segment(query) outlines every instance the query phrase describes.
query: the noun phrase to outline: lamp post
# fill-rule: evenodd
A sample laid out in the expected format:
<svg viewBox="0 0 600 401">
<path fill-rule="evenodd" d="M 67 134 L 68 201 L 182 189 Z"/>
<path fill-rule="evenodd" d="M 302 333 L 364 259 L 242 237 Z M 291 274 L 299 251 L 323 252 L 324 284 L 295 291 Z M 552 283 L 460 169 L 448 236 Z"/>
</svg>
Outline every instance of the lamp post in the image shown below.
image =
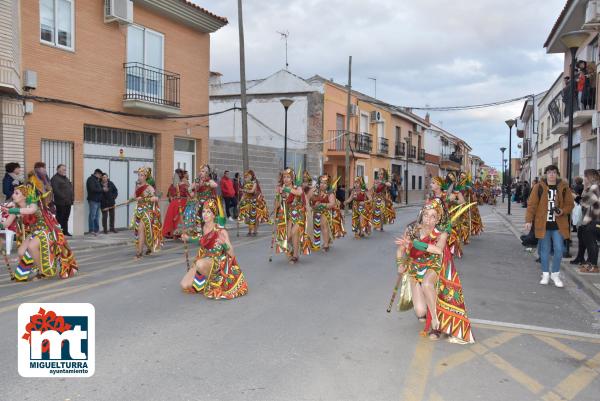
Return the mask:
<svg viewBox="0 0 600 401">
<path fill-rule="evenodd" d="M 292 104 L 294 101 L 291 99 L 282 99 L 280 100 L 285 110 L 285 118 L 284 139 L 284 169 L 288 168 L 287 167 L 287 146 L 288 118 L 288 109 Z"/>
<path fill-rule="evenodd" d="M 408 137 L 405 138 L 406 144 L 406 151 L 405 156 L 406 154 L 405 176 L 404 183 L 405 181 L 405 204 L 408 205 L 408 176 L 409 178 L 408 171 L 408 158 L 409 156 L 410 138 Z"/>
<path fill-rule="evenodd" d="M 512 148 L 512 128 L 516 123 L 516 119 L 510 119 L 505 121 L 505 122 L 509 128 L 509 144 L 508 151 L 509 149 L 508 160 L 508 187 L 510 190 L 512 183 L 512 162 L 511 158 Z M 510 215 L 511 213 L 511 201 L 510 197 L 512 192 L 508 191 L 509 198 L 507 203 L 508 207 L 507 214 Z"/>
<path fill-rule="evenodd" d="M 504 157 L 504 152 L 506 151 L 506 147 L 501 147 L 500 150 L 502 153 L 502 162 L 501 160 L 502 166 L 501 165 L 502 171 L 502 182 L 501 186 L 502 190 L 502 201 L 504 204 L 505 192 L 505 180 Z"/>
</svg>

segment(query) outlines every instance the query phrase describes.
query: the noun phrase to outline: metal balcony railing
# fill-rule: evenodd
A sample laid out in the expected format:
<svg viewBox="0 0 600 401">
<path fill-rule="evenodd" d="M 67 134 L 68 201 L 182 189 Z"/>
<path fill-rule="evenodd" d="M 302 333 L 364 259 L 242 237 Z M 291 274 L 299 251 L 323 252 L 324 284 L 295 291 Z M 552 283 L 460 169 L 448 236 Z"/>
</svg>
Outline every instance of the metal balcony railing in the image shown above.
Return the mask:
<svg viewBox="0 0 600 401">
<path fill-rule="evenodd" d="M 349 135 L 351 151 L 363 153 L 370 153 L 372 149 L 372 138 L 371 134 L 350 132 Z M 328 130 L 328 151 L 346 151 L 346 143 L 345 141 L 346 135 L 346 130 Z"/>
<path fill-rule="evenodd" d="M 387 138 L 379 138 L 378 141 L 378 153 L 381 154 L 387 155 L 389 150 L 389 142 Z"/>
<path fill-rule="evenodd" d="M 129 63 L 124 63 L 125 77 L 125 93 L 122 98 L 125 100 L 138 100 L 155 104 L 180 108 L 180 74 L 167 71 L 140 63 L 134 62 Z"/>
<path fill-rule="evenodd" d="M 396 157 L 403 156 L 406 154 L 406 144 L 403 142 L 396 142 L 395 145 L 395 155 Z"/>
<path fill-rule="evenodd" d="M 566 108 L 562 98 L 562 93 L 557 94 L 549 104 L 548 107 L 552 122 L 552 126 L 563 122 L 566 112 Z"/>
<path fill-rule="evenodd" d="M 409 148 L 409 152 L 408 157 L 411 158 L 416 158 L 417 156 L 417 151 L 416 146 L 410 146 Z"/>
<path fill-rule="evenodd" d="M 447 160 L 445 161 L 450 161 L 462 164 L 463 156 L 459 154 L 451 153 L 453 154 L 442 154 L 442 161 Z"/>
</svg>

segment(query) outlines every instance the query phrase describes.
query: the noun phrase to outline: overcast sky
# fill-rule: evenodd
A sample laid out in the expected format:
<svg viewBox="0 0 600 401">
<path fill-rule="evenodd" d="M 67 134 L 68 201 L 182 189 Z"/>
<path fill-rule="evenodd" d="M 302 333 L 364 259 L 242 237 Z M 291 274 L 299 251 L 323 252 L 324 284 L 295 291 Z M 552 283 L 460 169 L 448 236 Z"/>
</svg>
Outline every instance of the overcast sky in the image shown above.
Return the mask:
<svg viewBox="0 0 600 401">
<path fill-rule="evenodd" d="M 346 84 L 348 55 L 353 55 L 353 88 L 370 95 L 374 95 L 374 83 L 369 77 L 377 77 L 377 98 L 400 106 L 449 106 L 492 102 L 540 92 L 549 88 L 560 72 L 563 64 L 562 56 L 546 54 L 543 45 L 566 0 L 422 0 L 416 1 L 378 0 L 244 0 L 244 23 L 246 54 L 246 79 L 263 78 L 285 67 L 285 45 L 277 31 L 289 31 L 288 48 L 289 71 L 305 78 L 318 74 Z M 520 115 L 523 102 L 475 111 L 432 112 L 432 121 L 465 140 L 473 147 L 473 153 L 482 157 L 487 164 L 500 168 L 500 146 L 508 146 L 508 128 L 503 121 Z M 225 82 L 239 80 L 239 56 L 236 0 L 192 0 L 210 11 L 228 18 L 229 24 L 211 36 L 211 70 L 221 72 Z M 513 157 L 518 155 L 516 135 L 513 139 Z"/>
</svg>

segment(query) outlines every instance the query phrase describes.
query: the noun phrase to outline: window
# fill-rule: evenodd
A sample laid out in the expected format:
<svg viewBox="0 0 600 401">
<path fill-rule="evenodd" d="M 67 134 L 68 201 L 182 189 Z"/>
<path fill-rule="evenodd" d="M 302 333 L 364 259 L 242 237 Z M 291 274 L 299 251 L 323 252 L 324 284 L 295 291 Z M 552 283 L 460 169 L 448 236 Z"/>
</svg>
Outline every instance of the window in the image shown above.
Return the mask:
<svg viewBox="0 0 600 401">
<path fill-rule="evenodd" d="M 550 117 L 547 117 L 546 128 L 546 139 L 550 139 Z"/>
<path fill-rule="evenodd" d="M 356 170 L 356 176 L 359 177 L 363 177 L 364 175 L 364 165 L 358 165 L 357 163 Z"/>
<path fill-rule="evenodd" d="M 401 127 L 397 126 L 395 128 L 395 137 L 396 143 L 400 143 L 401 141 Z"/>
<path fill-rule="evenodd" d="M 101 144 L 105 145 L 137 147 L 142 148 L 153 149 L 154 145 L 154 134 L 125 130 L 116 128 L 112 128 L 88 125 L 84 125 L 84 142 L 88 143 Z"/>
<path fill-rule="evenodd" d="M 74 0 L 39 0 L 40 18 L 40 41 L 50 44 L 54 46 L 74 50 L 73 42 L 74 30 Z"/>
<path fill-rule="evenodd" d="M 422 176 L 419 176 L 418 179 L 418 189 L 421 190 L 422 190 Z"/>
<path fill-rule="evenodd" d="M 544 126 L 545 126 L 544 122 L 541 122 L 541 135 L 539 135 L 539 139 L 540 143 L 543 143 L 544 137 Z"/>
<path fill-rule="evenodd" d="M 416 176 L 414 175 L 412 175 L 412 190 L 415 190 Z"/>
<path fill-rule="evenodd" d="M 130 91 L 135 91 L 155 97 L 161 97 L 163 90 L 163 75 L 162 71 L 164 67 L 164 37 L 162 34 L 140 26 L 129 25 L 127 33 L 127 63 L 138 63 L 135 68 L 127 68 L 127 89 Z"/>
</svg>

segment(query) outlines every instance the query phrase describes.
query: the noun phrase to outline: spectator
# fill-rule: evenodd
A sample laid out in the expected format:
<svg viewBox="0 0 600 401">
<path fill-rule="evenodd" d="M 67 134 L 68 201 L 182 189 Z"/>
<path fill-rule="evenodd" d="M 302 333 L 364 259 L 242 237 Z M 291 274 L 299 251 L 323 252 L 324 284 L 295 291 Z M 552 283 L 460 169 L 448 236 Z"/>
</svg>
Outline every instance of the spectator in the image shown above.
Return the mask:
<svg viewBox="0 0 600 401">
<path fill-rule="evenodd" d="M 525 208 L 527 207 L 527 203 L 530 193 L 530 187 L 528 181 L 524 181 L 523 184 L 522 189 L 522 193 L 521 197 L 522 197 L 521 201 L 522 203 L 522 207 Z"/>
<path fill-rule="evenodd" d="M 552 164 L 545 168 L 546 178 L 541 180 L 532 190 L 528 203 L 525 228 L 529 232 L 533 222 L 535 227 L 535 237 L 540 240 L 539 250 L 542 268 L 542 276 L 540 284 L 547 285 L 551 278 L 556 287 L 563 287 L 563 283 L 560 277 L 560 265 L 563 253 L 563 241 L 570 238 L 570 224 L 567 218 L 574 206 L 573 198 L 566 182 L 558 178 L 559 174 L 558 168 Z M 554 250 L 552 268 L 552 273 L 550 270 L 549 261 L 551 246 Z"/>
<path fill-rule="evenodd" d="M 56 217 L 58 222 L 61 226 L 63 234 L 66 236 L 72 236 L 68 231 L 68 222 L 71 211 L 71 208 L 74 202 L 74 194 L 73 185 L 66 175 L 67 169 L 64 164 L 58 164 L 56 174 L 51 178 L 51 183 L 54 199 L 54 203 L 56 206 Z"/>
<path fill-rule="evenodd" d="M 233 208 L 233 213 L 235 216 L 235 209 L 237 205 L 236 193 L 235 192 L 233 182 L 229 177 L 229 171 L 225 170 L 221 179 L 220 184 L 221 192 L 225 202 L 226 213 L 229 220 L 232 221 L 234 220 L 230 212 L 230 208 Z"/>
<path fill-rule="evenodd" d="M 10 201 L 15 187 L 21 185 L 22 181 L 20 177 L 21 172 L 21 168 L 19 163 L 12 162 L 6 164 L 5 167 L 6 173 L 3 179 L 3 192 L 7 201 Z"/>
<path fill-rule="evenodd" d="M 33 183 L 40 194 L 44 194 L 52 191 L 52 186 L 46 170 L 46 164 L 43 162 L 36 162 L 34 165 L 34 171 L 29 173 L 28 178 L 29 181 L 33 182 Z M 45 207 L 49 209 L 53 214 L 56 214 L 56 211 L 52 196 L 45 196 L 43 199 L 43 203 Z"/>
<path fill-rule="evenodd" d="M 241 185 L 240 176 L 239 172 L 236 172 L 234 176 L 234 178 L 233 182 L 235 194 L 236 202 L 238 202 L 239 204 L 240 196 L 240 191 Z"/>
<path fill-rule="evenodd" d="M 341 203 L 341 207 L 344 208 L 345 194 L 345 185 L 343 184 L 337 186 L 336 193 L 335 195 L 337 200 Z"/>
<path fill-rule="evenodd" d="M 105 172 L 101 178 L 102 195 L 101 198 L 102 220 L 102 225 L 104 234 L 108 234 L 109 226 L 111 232 L 116 233 L 114 221 L 115 217 L 115 208 L 114 208 L 118 195 L 118 191 L 113 182 L 109 178 Z M 109 208 L 109 210 L 103 210 Z"/>
<path fill-rule="evenodd" d="M 576 196 L 581 196 L 584 190 L 584 181 L 582 177 L 578 176 L 579 177 L 575 177 L 574 181 L 573 190 L 575 192 Z"/>
<path fill-rule="evenodd" d="M 96 169 L 92 175 L 86 180 L 87 198 L 89 207 L 88 226 L 90 234 L 97 236 L 99 231 L 99 215 L 103 190 L 100 181 L 103 173 L 100 169 Z"/>
<path fill-rule="evenodd" d="M 598 230 L 596 225 L 600 223 L 600 176 L 596 170 L 588 169 L 584 171 L 585 190 L 584 190 L 581 198 L 582 214 L 583 212 L 582 223 L 577 232 L 581 231 L 581 238 L 588 253 L 588 262 L 583 264 L 580 269 L 580 272 L 587 273 L 599 273 L 599 269 L 597 264 L 598 258 L 598 245 L 596 241 L 596 237 Z"/>
<path fill-rule="evenodd" d="M 398 188 L 397 177 L 394 173 L 391 183 L 390 192 L 392 199 L 393 203 L 397 201 L 398 192 Z"/>
</svg>

